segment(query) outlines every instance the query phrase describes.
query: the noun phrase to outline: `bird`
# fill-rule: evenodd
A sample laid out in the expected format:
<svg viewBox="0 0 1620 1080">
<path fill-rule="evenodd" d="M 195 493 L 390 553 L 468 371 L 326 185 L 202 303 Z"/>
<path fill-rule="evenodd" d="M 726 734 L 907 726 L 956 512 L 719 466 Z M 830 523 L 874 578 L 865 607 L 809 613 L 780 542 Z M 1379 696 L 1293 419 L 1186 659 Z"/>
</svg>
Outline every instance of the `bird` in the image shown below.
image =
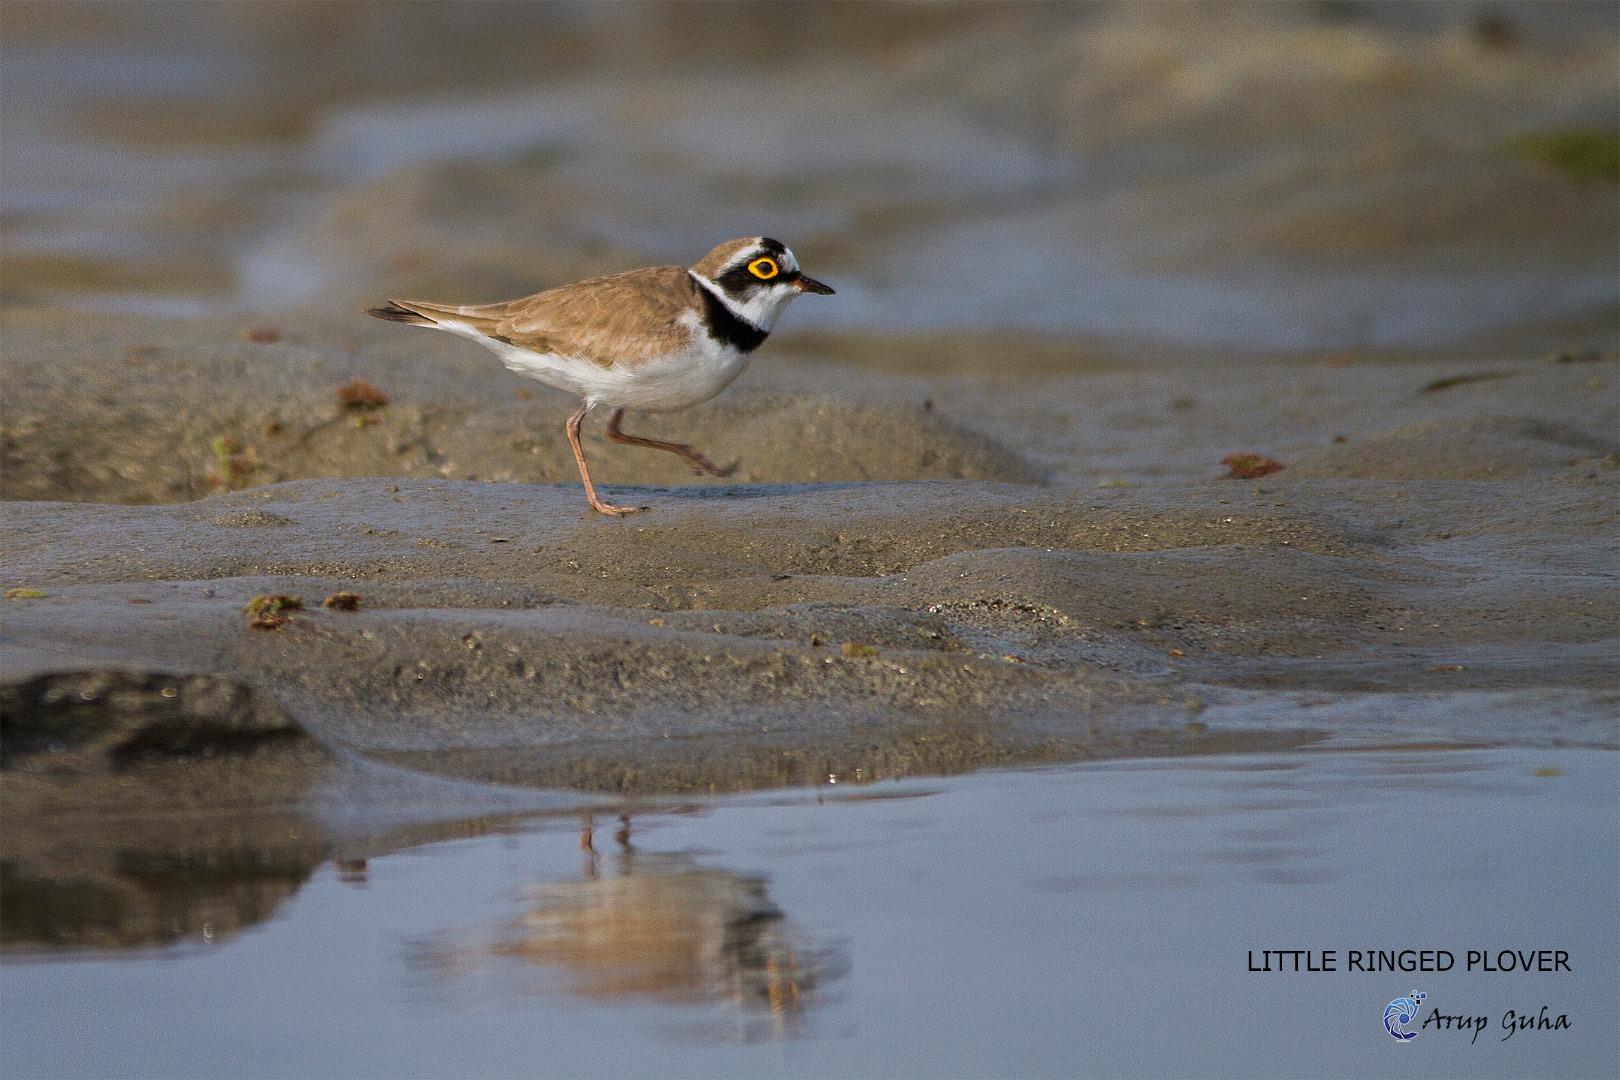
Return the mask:
<svg viewBox="0 0 1620 1080">
<path fill-rule="evenodd" d="M 588 469 L 579 433 L 585 416 L 599 405 L 614 409 L 605 429 L 609 440 L 679 455 L 697 474 L 728 475 L 693 446 L 628 434 L 620 429 L 625 410 L 663 411 L 687 408 L 717 396 L 745 370 L 752 353 L 765 341 L 789 303 L 802 294 L 833 295 L 835 289 L 803 273 L 792 250 L 770 237 L 750 237 L 721 242 L 693 265 L 648 267 L 569 284 L 517 299 L 487 304 L 460 305 L 393 299 L 364 313 L 384 320 L 439 329 L 466 337 L 491 350 L 509 370 L 577 396 L 581 403 L 565 426 L 591 509 L 616 518 L 650 508 L 616 505 L 599 498 Z"/>
</svg>

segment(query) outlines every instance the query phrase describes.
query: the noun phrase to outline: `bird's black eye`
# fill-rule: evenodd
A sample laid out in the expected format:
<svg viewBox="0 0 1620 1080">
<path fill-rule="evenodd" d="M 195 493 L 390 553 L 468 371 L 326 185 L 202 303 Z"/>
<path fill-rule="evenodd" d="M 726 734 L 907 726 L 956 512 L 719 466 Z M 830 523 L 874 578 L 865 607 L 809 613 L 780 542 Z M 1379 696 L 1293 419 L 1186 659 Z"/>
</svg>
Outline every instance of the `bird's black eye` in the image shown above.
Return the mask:
<svg viewBox="0 0 1620 1080">
<path fill-rule="evenodd" d="M 760 257 L 749 263 L 746 267 L 752 275 L 761 280 L 770 280 L 778 276 L 780 268 L 776 261 L 769 257 Z"/>
</svg>

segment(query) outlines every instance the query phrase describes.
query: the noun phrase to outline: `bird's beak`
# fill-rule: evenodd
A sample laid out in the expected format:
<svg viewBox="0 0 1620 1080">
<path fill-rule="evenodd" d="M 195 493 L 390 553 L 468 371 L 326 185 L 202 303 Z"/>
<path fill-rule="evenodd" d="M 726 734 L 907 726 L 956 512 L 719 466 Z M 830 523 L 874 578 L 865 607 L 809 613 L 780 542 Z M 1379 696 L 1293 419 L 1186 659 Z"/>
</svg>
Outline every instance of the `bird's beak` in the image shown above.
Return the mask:
<svg viewBox="0 0 1620 1080">
<path fill-rule="evenodd" d="M 821 295 L 833 295 L 836 291 L 829 286 L 817 280 L 801 274 L 793 283 L 799 291 Z"/>
</svg>

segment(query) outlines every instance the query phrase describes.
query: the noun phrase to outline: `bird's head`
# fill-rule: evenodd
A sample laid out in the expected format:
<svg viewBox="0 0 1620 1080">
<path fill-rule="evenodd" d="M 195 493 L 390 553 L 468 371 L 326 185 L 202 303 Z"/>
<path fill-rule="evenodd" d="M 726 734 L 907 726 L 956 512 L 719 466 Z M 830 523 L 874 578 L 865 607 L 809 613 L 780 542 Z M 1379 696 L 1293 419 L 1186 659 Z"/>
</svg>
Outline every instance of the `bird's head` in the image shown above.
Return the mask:
<svg viewBox="0 0 1620 1080">
<path fill-rule="evenodd" d="M 802 273 L 793 252 L 779 241 L 766 237 L 753 237 L 729 241 L 716 247 L 691 268 L 693 274 L 720 297 L 735 314 L 762 330 L 770 331 L 788 303 L 802 293 L 829 295 L 835 293 L 832 288 Z"/>
</svg>

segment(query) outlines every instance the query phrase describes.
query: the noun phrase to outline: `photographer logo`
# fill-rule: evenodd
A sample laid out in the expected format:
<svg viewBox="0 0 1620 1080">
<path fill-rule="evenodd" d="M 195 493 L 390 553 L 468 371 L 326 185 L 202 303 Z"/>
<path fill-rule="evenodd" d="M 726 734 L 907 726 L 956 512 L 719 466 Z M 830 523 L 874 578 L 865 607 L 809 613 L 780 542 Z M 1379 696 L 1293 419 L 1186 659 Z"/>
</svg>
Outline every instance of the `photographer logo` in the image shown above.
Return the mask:
<svg viewBox="0 0 1620 1080">
<path fill-rule="evenodd" d="M 1394 999 L 1383 1009 L 1383 1025 L 1387 1033 L 1394 1039 L 1400 1042 L 1405 1042 L 1416 1038 L 1418 1030 L 1407 1030 L 1406 1026 L 1416 1020 L 1420 1003 L 1426 1000 L 1427 993 L 1414 990 L 1411 995 Z"/>
</svg>

